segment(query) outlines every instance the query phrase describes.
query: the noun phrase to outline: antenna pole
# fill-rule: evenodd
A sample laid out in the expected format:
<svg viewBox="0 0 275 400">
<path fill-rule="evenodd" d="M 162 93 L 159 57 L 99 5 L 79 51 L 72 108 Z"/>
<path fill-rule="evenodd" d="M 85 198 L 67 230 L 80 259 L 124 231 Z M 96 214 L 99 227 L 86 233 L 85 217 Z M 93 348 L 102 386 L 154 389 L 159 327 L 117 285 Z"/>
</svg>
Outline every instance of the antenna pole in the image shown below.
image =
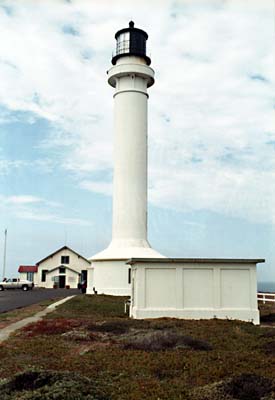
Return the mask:
<svg viewBox="0 0 275 400">
<path fill-rule="evenodd" d="M 3 265 L 3 279 L 5 278 L 6 268 L 6 256 L 7 240 L 7 229 L 5 229 L 4 236 L 5 234 L 4 241 L 4 250 Z"/>
</svg>

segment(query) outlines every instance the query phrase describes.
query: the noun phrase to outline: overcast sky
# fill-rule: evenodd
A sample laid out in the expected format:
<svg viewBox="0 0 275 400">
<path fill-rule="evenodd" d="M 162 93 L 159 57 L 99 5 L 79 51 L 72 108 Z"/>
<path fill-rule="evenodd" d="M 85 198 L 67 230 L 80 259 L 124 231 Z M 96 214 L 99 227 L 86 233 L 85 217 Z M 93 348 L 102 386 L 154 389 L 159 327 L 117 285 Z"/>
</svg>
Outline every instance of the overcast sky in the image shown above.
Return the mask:
<svg viewBox="0 0 275 400">
<path fill-rule="evenodd" d="M 156 83 L 149 91 L 149 240 L 152 246 L 167 256 L 188 257 L 266 257 L 266 264 L 259 266 L 259 280 L 275 280 L 275 157 L 274 106 L 274 4 L 272 0 L 204 0 L 154 1 L 28 0 L 22 1 L 0 0 L 0 210 L 1 222 L 0 253 L 2 266 L 4 230 L 8 228 L 7 275 L 15 274 L 19 264 L 33 264 L 66 243 L 87 258 L 105 248 L 111 240 L 113 151 L 113 90 L 107 83 L 106 74 L 115 45 L 114 33 L 132 20 L 149 34 L 148 49 L 156 75 Z"/>
</svg>

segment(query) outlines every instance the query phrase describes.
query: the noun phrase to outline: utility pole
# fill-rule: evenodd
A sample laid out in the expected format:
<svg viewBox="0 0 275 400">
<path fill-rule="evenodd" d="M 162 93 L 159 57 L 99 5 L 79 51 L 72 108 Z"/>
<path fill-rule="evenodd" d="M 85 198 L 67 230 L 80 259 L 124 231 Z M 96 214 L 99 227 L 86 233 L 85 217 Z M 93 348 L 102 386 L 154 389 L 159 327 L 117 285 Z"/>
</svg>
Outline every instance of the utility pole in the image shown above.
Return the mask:
<svg viewBox="0 0 275 400">
<path fill-rule="evenodd" d="M 6 262 L 6 256 L 7 240 L 7 229 L 5 229 L 4 236 L 5 236 L 4 239 L 4 250 L 3 265 L 3 279 L 5 278 Z"/>
</svg>

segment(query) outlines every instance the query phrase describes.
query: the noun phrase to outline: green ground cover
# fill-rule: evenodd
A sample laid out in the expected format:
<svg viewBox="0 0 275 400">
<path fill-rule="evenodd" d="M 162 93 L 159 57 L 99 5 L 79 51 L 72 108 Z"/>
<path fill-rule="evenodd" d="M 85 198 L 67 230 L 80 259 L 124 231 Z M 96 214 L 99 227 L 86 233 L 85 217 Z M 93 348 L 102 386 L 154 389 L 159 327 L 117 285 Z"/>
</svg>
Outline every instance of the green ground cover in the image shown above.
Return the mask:
<svg viewBox="0 0 275 400">
<path fill-rule="evenodd" d="M 18 399 L 75 400 L 79 399 L 96 400 L 171 400 L 175 399 L 198 400 L 270 400 L 275 398 L 275 329 L 271 326 L 264 328 L 236 321 L 211 320 L 207 321 L 192 321 L 172 319 L 140 320 L 132 320 L 124 315 L 124 297 L 82 295 L 75 298 L 59 307 L 42 321 L 28 326 L 14 335 L 1 345 L 0 382 L 1 399 L 5 400 Z M 266 323 L 270 323 L 275 315 L 275 308 L 268 305 L 268 310 L 264 307 L 262 311 L 265 315 Z"/>
</svg>

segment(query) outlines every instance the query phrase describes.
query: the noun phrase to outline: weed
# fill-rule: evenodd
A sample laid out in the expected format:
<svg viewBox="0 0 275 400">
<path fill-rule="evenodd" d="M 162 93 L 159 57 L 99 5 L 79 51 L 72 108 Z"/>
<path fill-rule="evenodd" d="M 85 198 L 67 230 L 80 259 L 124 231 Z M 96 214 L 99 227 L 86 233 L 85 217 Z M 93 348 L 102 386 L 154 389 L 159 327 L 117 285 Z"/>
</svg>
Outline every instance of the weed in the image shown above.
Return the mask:
<svg viewBox="0 0 275 400">
<path fill-rule="evenodd" d="M 271 338 L 275 337 L 275 329 L 270 329 L 266 331 L 261 335 L 263 338 Z"/>
</svg>

